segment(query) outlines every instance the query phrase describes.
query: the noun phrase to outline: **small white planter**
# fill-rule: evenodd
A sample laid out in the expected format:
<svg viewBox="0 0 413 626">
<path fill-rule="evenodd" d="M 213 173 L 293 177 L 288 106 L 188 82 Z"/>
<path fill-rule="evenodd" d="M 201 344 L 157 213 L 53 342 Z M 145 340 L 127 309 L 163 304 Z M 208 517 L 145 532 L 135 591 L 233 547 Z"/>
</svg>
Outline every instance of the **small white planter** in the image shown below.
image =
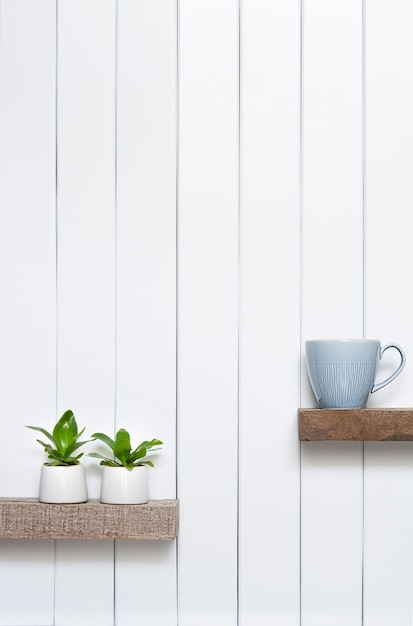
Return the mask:
<svg viewBox="0 0 413 626">
<path fill-rule="evenodd" d="M 65 504 L 70 503 L 79 503 L 87 501 L 88 497 L 85 470 L 82 464 L 67 466 L 52 466 L 42 465 L 41 470 L 39 497 L 39 501 L 45 503 Z"/>
<path fill-rule="evenodd" d="M 102 476 L 100 502 L 110 504 L 143 504 L 148 502 L 148 493 L 147 468 L 143 466 L 134 467 L 131 471 L 123 467 L 118 467 L 102 466 Z"/>
</svg>

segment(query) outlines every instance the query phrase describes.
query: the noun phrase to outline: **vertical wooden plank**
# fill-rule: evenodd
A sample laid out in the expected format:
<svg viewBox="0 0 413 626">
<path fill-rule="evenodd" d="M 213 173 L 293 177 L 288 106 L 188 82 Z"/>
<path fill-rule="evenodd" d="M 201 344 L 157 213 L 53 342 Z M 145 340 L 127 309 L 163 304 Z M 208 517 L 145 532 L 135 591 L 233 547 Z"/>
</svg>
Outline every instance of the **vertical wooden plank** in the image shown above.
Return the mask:
<svg viewBox="0 0 413 626">
<path fill-rule="evenodd" d="M 59 415 L 69 407 L 73 410 L 80 426 L 86 426 L 89 434 L 97 430 L 112 432 L 114 420 L 115 351 L 115 117 L 115 4 L 113 0 L 59 0 L 58 11 L 58 402 Z M 93 543 L 56 542 L 56 622 L 63 626 L 79 622 L 86 626 L 113 623 L 113 544 L 109 542 Z M 88 468 L 89 496 L 99 496 L 99 469 L 91 459 L 84 459 Z M 90 593 L 90 580 L 99 593 Z M 81 564 L 74 577 L 74 565 L 77 561 Z"/>
<path fill-rule="evenodd" d="M 413 478 L 412 446 L 410 442 L 374 443 L 365 443 L 365 568 L 364 591 L 364 623 L 368 626 L 384 626 L 390 622 L 396 626 L 411 626 L 413 614 L 412 591 L 412 573 L 413 551 L 411 532 L 413 521 L 413 513 L 410 500 L 406 496 L 409 492 Z"/>
<path fill-rule="evenodd" d="M 1 573 L 0 604 L 0 626 L 44 626 L 53 624 L 53 585 L 54 581 L 53 554 L 53 541 L 40 541 L 22 540 L 17 541 L 1 540 L 0 545 Z"/>
<path fill-rule="evenodd" d="M 241 183 L 241 293 L 240 368 L 240 574 L 239 582 L 240 612 L 239 623 L 243 626 L 297 626 L 300 621 L 300 501 L 299 446 L 296 428 L 296 409 L 299 404 L 300 302 L 299 228 L 300 32 L 300 3 L 244 0 L 242 7 L 241 52 L 241 134 L 242 156 Z"/>
<path fill-rule="evenodd" d="M 303 138 L 302 219 L 303 237 L 302 260 L 302 339 L 337 337 L 363 337 L 363 201 L 362 178 L 362 4 L 357 0 L 343 3 L 338 1 L 306 0 L 304 4 L 303 27 Z M 362 612 L 362 565 L 363 499 L 362 444 L 302 444 L 302 626 L 330 626 L 334 625 L 359 626 Z M 316 403 L 310 390 L 303 358 L 302 406 L 311 406 Z"/>
<path fill-rule="evenodd" d="M 41 447 L 36 443 L 33 432 L 24 428 L 24 424 L 44 424 L 55 415 L 55 329 L 56 325 L 55 258 L 55 133 L 54 127 L 55 83 L 55 9 L 48 0 L 40 0 L 36 9 L 29 0 L 3 0 L 1 7 L 1 45 L 0 156 L 0 212 L 1 226 L 0 265 L 2 290 L 0 363 L 2 383 L 2 400 L 11 439 L 24 442 L 28 473 L 14 475 L 9 472 L 0 472 L 0 487 L 2 496 L 37 495 L 40 466 L 44 459 Z M 16 449 L 5 445 L 2 458 L 5 467 L 15 460 Z"/>
<path fill-rule="evenodd" d="M 181 502 L 181 519 L 179 545 L 179 626 L 213 625 L 232 626 L 237 623 L 237 482 L 238 258 L 238 15 L 236 0 L 182 0 L 180 4 L 180 39 L 179 52 L 180 96 L 178 235 L 179 272 L 178 377 L 178 492 Z"/>
<path fill-rule="evenodd" d="M 55 140 L 54 115 L 55 93 L 55 4 L 47 0 L 2 0 L 0 7 L 0 280 L 2 291 L 0 318 L 0 369 L 4 441 L 19 442 L 19 464 L 24 457 L 24 465 L 19 472 L 10 470 L 16 467 L 16 445 L 3 445 L 1 458 L 0 491 L 2 496 L 37 496 L 39 473 L 44 456 L 32 433 L 23 427 L 27 424 L 44 424 L 54 420 L 56 399 L 55 378 Z M 2 542 L 0 546 L 0 624 L 4 626 L 52 624 L 53 619 L 53 542 Z"/>
<path fill-rule="evenodd" d="M 177 17 L 175 0 L 156 0 L 150 3 L 143 0 L 120 0 L 118 9 L 117 174 L 117 373 L 116 428 L 126 427 L 137 441 L 158 436 L 165 444 L 149 474 L 150 498 L 174 498 L 176 493 L 176 179 Z M 123 542 L 116 543 L 116 625 L 125 626 L 138 619 L 148 626 L 172 626 L 177 623 L 176 592 L 176 542 Z"/>
<path fill-rule="evenodd" d="M 391 2 L 380 0 L 376 2 L 366 2 L 366 305 L 366 326 L 369 337 L 376 337 L 384 343 L 396 341 L 405 348 L 407 355 L 406 367 L 398 379 L 371 397 L 372 406 L 411 406 L 412 356 L 410 350 L 413 338 L 411 319 L 412 296 L 409 287 L 412 262 L 410 235 L 410 219 L 413 190 L 411 174 L 413 159 L 411 149 L 413 94 L 413 82 L 411 25 L 413 18 L 413 6 L 405 0 Z M 390 623 L 395 626 L 411 626 L 413 613 L 412 587 L 413 565 L 413 544 L 411 534 L 413 515 L 410 496 L 413 470 L 412 444 L 402 442 L 389 445 L 370 443 L 365 445 L 365 509 L 366 513 L 365 582 L 365 625 L 381 626 Z M 377 374 L 381 379 L 394 364 L 389 352 Z"/>
<path fill-rule="evenodd" d="M 116 543 L 116 568 L 115 572 L 116 580 L 116 624 L 130 624 L 132 619 L 152 626 L 177 624 L 176 589 L 176 541 L 123 541 Z"/>
</svg>

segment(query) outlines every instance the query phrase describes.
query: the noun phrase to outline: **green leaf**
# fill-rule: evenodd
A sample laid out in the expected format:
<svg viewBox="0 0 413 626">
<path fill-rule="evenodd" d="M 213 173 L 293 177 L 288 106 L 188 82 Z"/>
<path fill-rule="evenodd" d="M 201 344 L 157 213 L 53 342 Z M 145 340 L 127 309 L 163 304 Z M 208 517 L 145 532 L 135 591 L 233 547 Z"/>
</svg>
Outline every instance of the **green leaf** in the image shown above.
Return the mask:
<svg viewBox="0 0 413 626">
<path fill-rule="evenodd" d="M 139 465 L 145 465 L 154 466 L 153 462 L 149 460 L 141 460 L 146 457 L 148 450 L 154 451 L 161 449 L 157 446 L 163 445 L 163 442 L 158 439 L 153 439 L 150 441 L 144 441 L 131 452 L 130 435 L 125 429 L 122 428 L 117 431 L 115 440 L 102 433 L 93 433 L 92 438 L 97 439 L 103 442 L 113 451 L 115 457 L 114 461 L 96 452 L 88 453 L 88 456 L 101 459 L 100 465 L 117 466 L 122 466 L 130 470 Z"/>
<path fill-rule="evenodd" d="M 79 432 L 74 414 L 71 410 L 67 410 L 61 417 L 55 425 L 52 434 L 40 427 L 28 426 L 27 427 L 42 433 L 50 440 L 54 447 L 38 439 L 37 440 L 44 448 L 46 453 L 48 454 L 48 458 L 52 460 L 52 465 L 73 465 L 79 463 L 78 459 L 84 454 L 82 453 L 76 456 L 71 456 L 79 447 L 87 443 L 92 440 L 81 441 L 77 441 L 86 428 L 84 428 Z"/>
<path fill-rule="evenodd" d="M 45 449 L 48 448 L 52 449 L 51 445 L 48 443 L 46 443 L 40 440 L 41 439 L 36 439 L 37 442 L 42 445 Z"/>
<path fill-rule="evenodd" d="M 159 446 L 163 445 L 163 442 L 157 439 L 153 439 L 150 441 L 144 441 L 138 446 L 136 450 L 143 446 L 144 447 L 148 450 L 150 450 L 154 448 L 154 446 Z M 161 448 L 157 448 L 155 449 L 159 449 Z"/>
<path fill-rule="evenodd" d="M 88 452 L 87 456 L 95 458 L 102 459 L 106 461 L 110 461 L 112 460 L 104 456 L 99 453 L 93 452 L 89 453 Z"/>
<path fill-rule="evenodd" d="M 143 446 L 144 444 L 146 448 L 150 449 L 154 447 L 154 446 L 158 446 L 163 445 L 163 442 L 161 440 L 157 439 L 153 439 L 149 442 L 147 441 L 143 442 Z"/>
<path fill-rule="evenodd" d="M 65 452 L 65 457 L 69 456 L 76 450 L 80 447 L 93 440 L 85 440 L 83 441 L 79 441 L 75 442 L 69 446 L 67 448 Z"/>
<path fill-rule="evenodd" d="M 140 461 L 140 462 L 135 464 L 135 466 L 147 465 L 153 467 L 155 466 L 151 460 L 146 460 L 144 461 Z"/>
<path fill-rule="evenodd" d="M 101 441 L 107 445 L 111 450 L 114 450 L 115 444 L 114 440 L 112 439 L 108 436 L 103 433 L 95 433 L 90 436 L 94 439 L 97 439 Z"/>
<path fill-rule="evenodd" d="M 100 464 L 101 465 L 115 467 L 122 467 L 122 464 L 114 460 L 108 459 L 103 459 Z"/>
<path fill-rule="evenodd" d="M 141 443 L 129 457 L 129 459 L 128 459 L 130 463 L 134 463 L 137 460 L 145 457 L 147 453 L 147 448 L 142 445 Z"/>
<path fill-rule="evenodd" d="M 163 442 L 157 439 L 153 439 L 150 441 L 143 441 L 131 454 L 129 460 L 133 462 L 137 460 L 146 456 L 148 450 L 155 451 L 161 448 L 155 446 L 163 445 Z"/>
<path fill-rule="evenodd" d="M 55 446 L 56 444 L 56 442 L 52 434 L 51 434 L 47 431 L 44 429 L 40 427 L 30 426 L 25 426 L 28 428 L 40 432 L 46 436 Z M 36 440 L 40 443 L 43 443 L 39 441 L 41 440 Z"/>
<path fill-rule="evenodd" d="M 76 441 L 78 434 L 77 424 L 73 412 L 69 410 L 65 412 L 55 425 L 53 432 L 53 436 L 57 444 L 58 449 L 63 453 L 64 453 L 69 445 Z"/>
<path fill-rule="evenodd" d="M 48 455 L 48 458 L 54 459 L 59 461 L 63 461 L 62 460 L 60 453 L 56 450 L 49 446 L 46 448 L 45 449 Z"/>
<path fill-rule="evenodd" d="M 117 431 L 116 436 L 114 448 L 114 453 L 115 457 L 119 459 L 122 464 L 126 464 L 130 455 L 131 450 L 130 437 L 129 432 L 122 428 Z"/>
</svg>

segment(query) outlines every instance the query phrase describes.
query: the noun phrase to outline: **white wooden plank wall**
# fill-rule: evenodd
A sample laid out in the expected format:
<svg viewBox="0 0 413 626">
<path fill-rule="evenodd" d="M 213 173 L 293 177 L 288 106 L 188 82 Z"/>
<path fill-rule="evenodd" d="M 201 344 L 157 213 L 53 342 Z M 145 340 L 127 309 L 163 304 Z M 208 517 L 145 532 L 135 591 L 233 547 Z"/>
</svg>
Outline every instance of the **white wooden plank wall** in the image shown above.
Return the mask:
<svg viewBox="0 0 413 626">
<path fill-rule="evenodd" d="M 407 368 L 395 382 L 372 397 L 370 406 L 412 406 L 412 323 L 410 217 L 412 200 L 413 8 L 406 0 L 39 0 L 0 0 L 0 387 L 4 444 L 0 461 L 0 496 L 36 496 L 42 454 L 26 424 L 49 426 L 69 407 L 89 433 L 127 427 L 136 439 L 160 437 L 166 443 L 149 478 L 152 498 L 181 498 L 180 536 L 177 542 L 0 542 L 0 626 L 125 626 L 132 623 L 153 626 L 407 626 L 413 625 L 412 444 L 297 443 L 297 406 L 315 406 L 303 361 L 304 340 L 317 337 L 364 336 L 402 344 L 407 354 Z M 90 497 L 99 495 L 99 467 L 86 458 Z M 379 371 L 383 378 L 393 363 L 389 353 Z"/>
<path fill-rule="evenodd" d="M 183 626 L 193 626 L 218 623 L 222 626 L 235 626 L 237 622 L 237 536 L 238 352 L 238 291 L 239 187 L 238 174 L 239 142 L 238 137 L 239 109 L 238 8 L 236 0 L 183 0 L 180 4 L 180 46 L 178 238 L 178 456 L 178 495 L 181 501 L 181 533 L 179 541 L 179 623 Z"/>
<path fill-rule="evenodd" d="M 114 353 L 115 341 L 115 227 L 115 144 L 114 140 L 115 12 L 112 0 L 59 0 L 57 15 L 57 302 L 58 308 L 57 387 L 59 416 L 69 407 L 74 411 L 80 427 L 87 426 L 89 433 L 99 430 L 107 432 L 112 430 L 114 419 L 115 367 Z M 113 544 L 107 543 L 61 541 L 56 544 L 55 592 L 55 621 L 63 626 L 79 621 L 92 625 L 112 623 L 113 607 Z M 91 498 L 98 496 L 97 471 L 91 468 L 89 475 L 89 490 Z M 101 592 L 91 596 L 88 582 L 93 577 Z M 85 464 L 92 467 L 91 459 L 85 459 Z"/>
<path fill-rule="evenodd" d="M 29 0 L 5 0 L 0 3 L 0 280 L 1 290 L 0 357 L 3 446 L 0 468 L 1 495 L 7 496 L 31 494 L 37 490 L 39 454 L 33 433 L 23 427 L 27 424 L 53 423 L 56 409 L 56 276 L 55 251 L 55 5 L 45 0 L 36 3 Z M 10 626 L 24 624 L 43 625 L 53 623 L 54 542 L 8 542 L 0 541 L 0 624 Z"/>
<path fill-rule="evenodd" d="M 300 270 L 299 239 L 300 197 L 299 191 L 300 105 L 300 8 L 298 3 L 248 0 L 243 3 L 241 18 L 241 163 L 241 203 L 240 384 L 240 453 L 239 623 L 244 626 L 296 626 L 300 620 L 299 583 L 299 449 L 297 445 L 296 412 L 299 401 L 300 305 L 299 274 Z"/>
<path fill-rule="evenodd" d="M 165 444 L 153 470 L 149 469 L 150 490 L 153 498 L 176 497 L 176 184 L 177 16 L 175 0 L 122 0 L 118 2 L 117 93 L 117 305 L 116 428 L 125 427 L 140 441 L 158 436 Z M 176 581 L 176 544 L 171 542 L 135 542 L 121 541 L 116 547 L 115 592 L 115 619 L 117 626 L 134 623 L 136 612 L 148 626 L 174 626 L 177 622 Z"/>
<path fill-rule="evenodd" d="M 411 141 L 413 136 L 412 120 L 413 94 L 413 69 L 409 61 L 413 53 L 410 24 L 413 18 L 413 8 L 410 2 L 399 0 L 393 3 L 366 1 L 366 239 L 367 257 L 366 280 L 366 329 L 370 337 L 379 337 L 384 343 L 399 342 L 407 351 L 407 364 L 402 376 L 372 397 L 372 404 L 378 406 L 412 406 L 411 378 L 413 371 L 410 274 L 413 259 L 410 238 L 410 217 L 413 198 Z M 410 626 L 413 622 L 413 547 L 411 536 L 413 517 L 412 501 L 408 496 L 413 478 L 412 443 L 396 442 L 388 447 L 379 443 L 366 443 L 365 460 L 365 622 L 367 626 L 383 626 L 390 623 L 402 626 Z M 387 375 L 384 362 L 380 369 L 381 377 Z M 383 359 L 391 369 L 390 352 L 389 358 Z"/>
<path fill-rule="evenodd" d="M 338 337 L 361 337 L 363 333 L 363 252 L 362 103 L 362 4 L 358 0 L 325 2 L 318 0 L 306 0 L 303 13 L 302 124 L 302 339 Z M 362 443 L 302 444 L 302 480 L 301 539 L 302 561 L 302 626 L 360 625 L 362 613 L 362 490 L 363 484 L 362 461 Z M 312 406 L 314 401 L 304 372 L 302 394 L 302 406 Z"/>
</svg>

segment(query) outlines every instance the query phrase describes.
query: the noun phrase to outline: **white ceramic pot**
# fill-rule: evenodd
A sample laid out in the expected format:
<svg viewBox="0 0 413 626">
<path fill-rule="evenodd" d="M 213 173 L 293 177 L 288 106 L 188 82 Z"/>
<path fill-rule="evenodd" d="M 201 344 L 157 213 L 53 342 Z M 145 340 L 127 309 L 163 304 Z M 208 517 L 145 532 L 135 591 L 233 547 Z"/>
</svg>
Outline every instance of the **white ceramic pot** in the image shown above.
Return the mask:
<svg viewBox="0 0 413 626">
<path fill-rule="evenodd" d="M 87 501 L 88 497 L 85 470 L 82 464 L 67 466 L 54 466 L 42 465 L 41 471 L 39 497 L 39 501 L 45 503 L 65 504 L 68 503 L 79 503 Z"/>
<path fill-rule="evenodd" d="M 135 467 L 130 471 L 124 467 L 118 467 L 102 466 L 102 476 L 100 502 L 110 504 L 143 504 L 148 502 L 148 492 L 147 469 L 144 465 Z"/>
</svg>

